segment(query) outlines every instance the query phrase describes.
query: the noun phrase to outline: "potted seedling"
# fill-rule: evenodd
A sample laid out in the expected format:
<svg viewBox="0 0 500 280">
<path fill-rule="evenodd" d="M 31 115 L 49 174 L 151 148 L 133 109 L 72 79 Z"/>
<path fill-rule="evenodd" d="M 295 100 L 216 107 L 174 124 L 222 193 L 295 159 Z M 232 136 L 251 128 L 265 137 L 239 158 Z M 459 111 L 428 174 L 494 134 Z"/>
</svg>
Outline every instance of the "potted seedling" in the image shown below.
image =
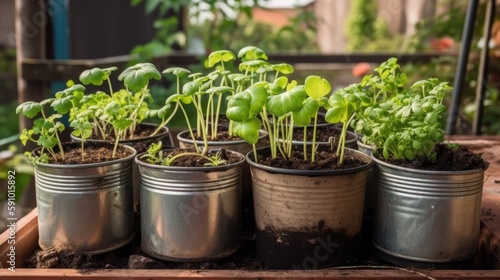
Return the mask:
<svg viewBox="0 0 500 280">
<path fill-rule="evenodd" d="M 136 151 L 131 147 L 118 144 L 87 142 L 92 130 L 92 124 L 83 116 L 74 119 L 70 125 L 81 138 L 82 142 L 61 142 L 60 133 L 67 129 L 60 119 L 81 103 L 85 88 L 81 85 L 73 85 L 67 89 L 57 93 L 55 97 L 38 102 L 28 101 L 18 106 L 16 112 L 34 120 L 32 128 L 23 130 L 19 137 L 24 145 L 30 140 L 38 145 L 37 149 L 26 153 L 34 165 L 36 195 L 38 210 L 38 222 L 39 244 L 42 249 L 52 247 L 59 251 L 75 251 L 87 253 L 100 253 L 112 250 L 124 245 L 134 237 L 133 223 L 132 190 L 132 166 Z M 117 132 L 127 129 L 126 123 L 116 123 Z M 48 106 L 56 112 L 50 115 Z"/>
<path fill-rule="evenodd" d="M 480 156 L 457 144 L 444 143 L 445 133 L 443 127 L 446 110 L 443 100 L 451 88 L 447 83 L 431 78 L 415 82 L 412 86 L 406 85 L 406 80 L 402 81 L 396 94 L 383 100 L 375 107 L 364 111 L 364 116 L 372 128 L 364 131 L 364 137 L 374 145 L 375 176 L 377 181 L 374 220 L 374 234 L 373 241 L 378 255 L 388 261 L 403 264 L 434 266 L 446 266 L 456 263 L 470 262 L 478 251 L 481 197 L 485 170 L 489 165 Z"/>
<path fill-rule="evenodd" d="M 106 82 L 109 92 L 107 93 L 99 90 L 91 94 L 85 95 L 77 107 L 70 111 L 70 120 L 83 117 L 87 118 L 92 125 L 91 139 L 103 141 L 117 141 L 123 144 L 133 145 L 139 151 L 145 151 L 145 147 L 151 143 L 163 140 L 165 145 L 173 146 L 168 128 L 164 125 L 160 125 L 144 122 L 151 110 L 147 104 L 153 102 L 149 89 L 150 80 L 161 80 L 161 75 L 154 65 L 150 63 L 138 63 L 127 68 L 119 74 L 118 81 L 123 83 L 124 88 L 114 91 L 110 77 L 113 72 L 117 70 L 116 67 L 88 69 L 82 72 L 79 78 L 83 85 L 101 86 Z M 118 132 L 116 128 L 116 122 L 128 122 L 127 129 Z M 71 134 L 74 139 L 79 140 L 79 135 Z"/>
<path fill-rule="evenodd" d="M 355 118 L 353 122 L 356 133 L 360 136 L 358 140 L 358 149 L 370 155 L 373 153 L 374 145 L 370 138 L 378 134 L 378 127 L 375 127 L 380 123 L 372 121 L 372 117 L 385 113 L 384 107 L 385 101 L 399 94 L 403 94 L 407 91 L 404 87 L 408 80 L 407 75 L 401 71 L 401 68 L 396 58 L 391 58 L 383 62 L 373 70 L 377 73 L 365 75 L 360 83 L 349 85 L 350 90 L 357 92 L 363 91 L 372 101 L 369 105 L 364 107 L 357 111 Z"/>
<path fill-rule="evenodd" d="M 232 132 L 232 127 L 229 122 L 224 125 L 220 124 L 221 120 L 227 121 L 225 114 L 227 98 L 246 89 L 254 83 L 266 78 L 266 73 L 255 73 L 260 66 L 269 65 L 266 54 L 258 48 L 249 46 L 239 50 L 237 57 L 243 61 L 238 65 L 238 71 L 230 71 L 233 67 L 228 66 L 237 58 L 233 52 L 226 50 L 218 50 L 211 53 L 207 58 L 206 65 L 210 70 L 209 74 L 193 73 L 187 69 L 176 67 L 171 67 L 162 72 L 167 75 L 174 75 L 177 82 L 177 90 L 175 95 L 169 97 L 164 108 L 157 113 L 160 113 L 169 107 L 173 107 L 174 112 L 180 108 L 186 119 L 188 129 L 180 132 L 177 136 L 180 148 L 194 148 L 200 152 L 209 148 L 231 150 L 245 154 L 251 150 L 252 146 Z M 253 227 L 253 206 L 250 180 L 243 180 L 242 209 L 245 229 Z M 178 106 L 184 102 L 177 102 L 178 97 L 183 97 L 185 102 L 188 97 L 191 107 L 195 109 L 196 115 L 188 118 L 184 109 Z M 264 146 L 266 133 L 263 129 L 259 131 L 257 146 Z M 242 169 L 244 179 L 250 176 L 250 167 L 244 162 Z"/>
<path fill-rule="evenodd" d="M 84 95 L 76 106 L 70 110 L 69 121 L 75 121 L 82 119 L 91 124 L 91 133 L 86 137 L 93 141 L 108 141 L 133 146 L 138 153 L 145 152 L 147 145 L 161 140 L 167 148 L 173 146 L 170 132 L 165 123 L 156 124 L 143 122 L 154 114 L 150 113 L 155 110 L 149 108 L 148 104 L 153 101 L 149 89 L 150 80 L 159 80 L 162 76 L 152 63 L 139 63 L 126 68 L 118 75 L 117 80 L 123 83 L 123 88 L 115 91 L 112 84 L 111 76 L 117 69 L 116 67 L 88 69 L 82 72 L 79 77 L 80 81 L 85 85 L 98 86 L 106 85 L 108 92 L 98 90 L 92 93 Z M 139 199 L 138 172 L 137 167 L 134 163 L 133 171 L 134 185 L 134 207 L 138 208 Z M 75 130 L 71 134 L 72 140 L 81 141 L 81 135 Z M 118 130 L 119 126 L 126 126 L 126 129 Z"/>
<path fill-rule="evenodd" d="M 245 159 L 242 154 L 227 147 L 213 147 L 209 140 L 217 133 L 217 117 L 221 105 L 213 98 L 218 95 L 220 101 L 222 93 L 230 91 L 230 87 L 215 83 L 216 77 L 227 75 L 224 70 L 211 73 L 207 76 L 192 74 L 187 69 L 175 67 L 164 70 L 164 74 L 174 74 L 177 79 L 177 92 L 168 97 L 164 107 L 149 113 L 159 117 L 163 123 L 168 123 L 171 115 L 165 112 L 171 107 L 174 115 L 179 109 L 185 118 L 188 129 L 188 134 L 193 140 L 192 144 L 179 149 L 164 150 L 160 143 L 152 144 L 146 152 L 137 156 L 135 161 L 139 167 L 140 175 L 141 234 L 141 247 L 144 252 L 156 258 L 174 261 L 203 261 L 223 258 L 236 252 L 240 245 L 242 182 L 242 170 Z M 192 127 L 186 106 L 192 106 L 196 113 L 196 130 Z M 205 103 L 201 102 L 204 94 L 209 100 Z M 183 78 L 189 78 L 188 82 L 181 86 Z M 214 120 L 214 125 L 210 126 L 208 119 Z M 225 55 L 221 55 L 221 61 L 227 60 Z"/>
<path fill-rule="evenodd" d="M 347 125 L 351 119 L 352 107 L 362 102 L 363 97 L 345 101 L 343 108 L 338 108 L 337 92 L 328 98 L 332 87 L 328 81 L 318 76 L 309 76 L 303 85 L 298 85 L 296 81 L 289 81 L 286 75 L 278 76 L 273 82 L 262 81 L 235 95 L 229 100 L 226 114 L 233 122 L 233 132 L 252 144 L 256 143 L 259 127 L 265 127 L 268 133 L 269 147 L 259 149 L 255 148 L 247 154 L 246 158 L 251 167 L 256 225 L 256 242 L 258 255 L 270 268 L 298 268 L 307 269 L 352 263 L 356 258 L 359 243 L 363 209 L 364 193 L 367 171 L 372 164 L 371 158 L 360 152 L 345 147 Z M 298 147 L 293 145 L 293 131 L 296 126 L 306 126 L 313 123 L 312 129 L 315 134 L 319 108 L 323 106 L 328 109 L 325 117 L 327 121 L 334 123 L 340 122 L 345 123 L 337 146 L 326 149 L 316 149 L 315 136 L 309 146 L 305 141 Z"/>
<path fill-rule="evenodd" d="M 181 147 L 197 147 L 202 144 L 207 143 L 204 149 L 208 147 L 229 147 L 240 152 L 245 153 L 250 150 L 250 146 L 244 141 L 232 133 L 231 125 L 223 126 L 219 125 L 220 118 L 224 117 L 223 110 L 226 106 L 225 99 L 245 89 L 253 84 L 255 79 L 256 73 L 252 70 L 257 69 L 255 65 L 267 65 L 267 57 L 263 51 L 255 47 L 245 47 L 237 55 L 244 61 L 239 65 L 239 69 L 244 73 L 233 73 L 226 69 L 226 63 L 232 62 L 237 57 L 231 51 L 225 50 L 214 51 L 208 56 L 207 63 L 207 67 L 216 69 L 205 75 L 201 73 L 188 73 L 191 80 L 183 85 L 181 93 L 185 96 L 191 96 L 193 105 L 196 111 L 196 129 L 189 126 L 187 130 L 179 133 L 177 137 Z M 179 71 L 178 68 L 169 68 L 164 71 L 165 74 L 173 73 L 178 79 L 180 74 L 184 75 L 185 71 Z M 260 137 L 262 139 L 266 136 L 262 130 Z"/>
</svg>

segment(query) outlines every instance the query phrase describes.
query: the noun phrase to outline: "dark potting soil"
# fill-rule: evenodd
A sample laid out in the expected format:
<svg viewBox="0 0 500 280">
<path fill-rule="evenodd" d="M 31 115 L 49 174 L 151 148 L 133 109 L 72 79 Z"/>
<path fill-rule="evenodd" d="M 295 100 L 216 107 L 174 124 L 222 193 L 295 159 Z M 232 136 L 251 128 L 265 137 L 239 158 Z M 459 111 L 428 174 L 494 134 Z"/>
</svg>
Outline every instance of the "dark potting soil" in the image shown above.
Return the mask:
<svg viewBox="0 0 500 280">
<path fill-rule="evenodd" d="M 291 158 L 285 159 L 279 155 L 275 158 L 271 158 L 270 154 L 258 153 L 258 163 L 267 166 L 280 168 L 300 170 L 329 170 L 346 169 L 361 166 L 367 164 L 353 157 L 345 156 L 343 163 L 339 166 L 338 161 L 339 157 L 337 156 L 335 151 L 319 150 L 316 151 L 316 157 L 314 162 L 310 162 L 310 154 L 308 154 L 308 160 L 304 159 L 303 150 L 292 150 Z"/>
<path fill-rule="evenodd" d="M 115 155 L 113 158 L 113 145 L 106 143 L 86 141 L 84 147 L 83 160 L 82 158 L 81 147 L 81 143 L 78 142 L 66 143 L 63 145 L 64 153 L 64 159 L 58 152 L 55 158 L 51 158 L 48 163 L 67 164 L 85 164 L 105 162 L 107 161 L 124 158 L 133 154 L 131 151 L 122 146 L 118 147 Z"/>
<path fill-rule="evenodd" d="M 337 266 L 348 266 L 356 264 L 361 258 L 360 254 L 362 243 L 361 235 L 350 237 L 344 232 L 334 231 L 324 226 L 324 221 L 320 221 L 317 228 L 309 228 L 302 231 L 293 231 L 275 230 L 271 228 L 267 228 L 263 230 L 257 230 L 256 237 L 260 245 L 257 249 L 258 254 L 265 257 L 264 262 L 272 267 L 284 269 L 313 269 Z"/>
<path fill-rule="evenodd" d="M 424 158 L 418 158 L 412 161 L 390 159 L 386 162 L 404 167 L 426 170 L 445 171 L 460 171 L 480 169 L 486 170 L 489 164 L 489 163 L 482 159 L 481 154 L 475 153 L 466 146 L 460 144 L 458 147 L 454 148 L 446 143 L 438 143 L 433 147 L 437 154 L 435 164 L 428 159 Z"/>
<path fill-rule="evenodd" d="M 329 138 L 332 137 L 338 139 L 341 133 L 341 127 L 336 126 L 332 124 L 332 125 L 317 126 L 316 139 L 317 142 L 330 142 Z M 304 130 L 302 127 L 294 128 L 293 139 L 295 140 L 302 141 L 304 138 Z M 306 141 L 312 141 L 313 137 L 313 128 L 308 127 L 306 131 L 307 132 Z M 355 139 L 354 135 L 347 132 L 346 139 L 349 140 Z"/>
<path fill-rule="evenodd" d="M 149 137 L 156 129 L 156 127 L 145 126 L 141 126 L 142 125 L 137 125 L 135 130 L 133 134 L 128 138 L 122 140 L 129 140 Z M 93 131 L 93 134 L 91 135 L 91 139 L 114 141 L 116 140 L 116 139 L 114 134 L 106 135 L 106 139 L 102 139 L 102 135 L 101 135 L 95 132 L 97 131 Z"/>
<path fill-rule="evenodd" d="M 232 141 L 241 140 L 243 139 L 235 135 L 229 135 L 228 131 L 226 130 L 221 130 L 219 129 L 215 137 L 210 137 L 209 136 L 208 141 Z M 198 141 L 203 141 L 203 139 L 201 136 L 197 136 L 195 132 L 194 137 Z M 188 137 L 188 139 L 191 139 L 189 135 L 189 134 L 183 136 Z"/>
<path fill-rule="evenodd" d="M 87 254 L 75 252 L 58 252 L 52 248 L 35 250 L 23 266 L 29 268 L 69 268 L 87 271 L 99 269 L 220 269 L 253 270 L 264 270 L 270 268 L 257 256 L 256 239 L 256 234 L 253 228 L 243 225 L 240 236 L 241 240 L 241 246 L 235 254 L 216 261 L 192 262 L 175 262 L 156 259 L 142 252 L 140 245 L 141 241 L 140 230 L 140 213 L 135 216 L 135 236 L 131 242 L 120 248 L 107 253 L 99 254 Z M 324 228 L 318 227 L 319 236 L 313 234 L 303 235 L 288 235 L 286 240 L 293 243 L 288 248 L 290 255 L 296 255 L 305 248 L 311 249 L 307 244 L 311 240 L 318 240 L 316 245 L 312 247 L 311 257 L 315 258 L 314 251 L 318 246 L 319 260 L 327 253 L 332 262 L 325 261 L 317 263 L 307 258 L 303 259 L 298 266 L 291 269 L 311 269 L 332 265 L 341 263 L 355 265 L 386 265 L 388 264 L 374 257 L 370 240 L 371 232 L 371 223 L 369 219 L 363 225 L 362 234 L 354 239 L 344 247 L 340 248 L 333 242 L 333 238 L 343 237 L 342 233 L 336 233 Z M 264 238 L 264 234 L 275 234 L 270 232 L 260 232 L 260 236 Z M 331 252 L 340 249 L 340 254 Z M 275 246 L 273 250 L 281 249 Z M 350 249 L 359 251 L 346 251 Z M 340 259 L 343 255 L 346 259 Z"/>
<path fill-rule="evenodd" d="M 167 158 L 175 156 L 181 154 L 186 154 L 180 157 L 179 157 L 173 161 L 170 165 L 171 166 L 196 167 L 204 167 L 211 162 L 209 160 L 197 154 L 193 154 L 196 150 L 188 149 L 171 149 L 163 152 L 163 158 Z M 221 160 L 227 161 L 225 164 L 232 164 L 237 163 L 242 161 L 244 159 L 239 155 L 231 152 L 224 149 L 209 151 L 208 156 L 214 156 L 217 154 L 219 154 Z"/>
<path fill-rule="evenodd" d="M 140 232 L 140 214 L 137 214 L 135 221 L 135 232 L 136 234 L 131 242 L 124 246 L 111 252 L 100 254 L 87 254 L 75 252 L 58 252 L 52 248 L 43 250 L 38 248 L 26 261 L 25 267 L 32 268 L 69 268 L 85 270 L 106 269 L 231 269 L 254 270 L 267 269 L 263 261 L 256 256 L 255 241 L 255 235 L 253 230 L 248 230 L 248 227 L 243 227 L 241 234 L 241 245 L 238 251 L 234 254 L 223 259 L 215 261 L 195 262 L 175 262 L 162 260 L 153 258 L 142 252 L 140 245 L 141 241 Z"/>
</svg>

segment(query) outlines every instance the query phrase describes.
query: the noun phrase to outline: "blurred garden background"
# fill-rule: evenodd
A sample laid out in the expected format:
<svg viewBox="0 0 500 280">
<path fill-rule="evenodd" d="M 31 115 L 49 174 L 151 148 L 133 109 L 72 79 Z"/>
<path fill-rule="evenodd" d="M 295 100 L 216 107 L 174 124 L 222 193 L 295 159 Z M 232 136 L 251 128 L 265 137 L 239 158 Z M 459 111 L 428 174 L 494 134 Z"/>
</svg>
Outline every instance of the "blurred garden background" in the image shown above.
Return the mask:
<svg viewBox="0 0 500 280">
<path fill-rule="evenodd" d="M 2 182 L 9 170 L 15 169 L 26 178 L 20 178 L 17 199 L 28 208 L 33 207 L 30 197 L 22 202 L 24 189 L 30 184 L 31 168 L 23 158 L 22 149 L 17 140 L 22 123 L 14 111 L 20 101 L 35 99 L 41 100 L 64 88 L 68 79 L 77 81 L 79 72 L 88 68 L 115 65 L 125 66 L 138 61 L 151 61 L 161 69 L 178 65 L 203 68 L 204 57 L 213 50 L 227 49 L 236 52 L 244 46 L 255 45 L 268 53 L 270 60 L 293 64 L 296 71 L 293 76 L 299 80 L 313 72 L 327 78 L 336 89 L 358 81 L 388 57 L 397 57 L 411 80 L 434 77 L 454 84 L 467 9 L 470 1 L 462 0 L 141 0 L 38 0 L 0 0 L 0 201 L 5 201 L 6 183 Z M 471 45 L 455 134 L 471 134 L 476 104 L 475 92 L 478 84 L 484 83 L 486 87 L 481 133 L 487 135 L 500 135 L 498 90 L 500 86 L 500 20 L 493 23 L 489 57 L 489 74 L 485 81 L 478 79 L 478 67 L 481 48 L 485 45 L 483 32 L 487 2 L 480 0 Z M 165 79 L 152 87 L 153 100 L 163 100 L 174 91 Z M 181 122 L 173 121 L 168 127 L 183 126 Z M 22 59 L 18 56 L 20 51 L 24 53 Z M 164 103 L 150 104 L 159 107 Z"/>
</svg>

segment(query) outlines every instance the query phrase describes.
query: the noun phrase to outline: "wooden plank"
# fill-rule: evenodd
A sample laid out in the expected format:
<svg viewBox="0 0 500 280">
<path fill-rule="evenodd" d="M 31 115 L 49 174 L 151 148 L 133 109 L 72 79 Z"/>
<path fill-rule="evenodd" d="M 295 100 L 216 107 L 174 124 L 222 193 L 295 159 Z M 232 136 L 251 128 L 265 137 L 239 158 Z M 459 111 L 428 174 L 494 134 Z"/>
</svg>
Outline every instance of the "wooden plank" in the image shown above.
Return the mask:
<svg viewBox="0 0 500 280">
<path fill-rule="evenodd" d="M 96 59 L 65 60 L 31 59 L 24 59 L 22 65 L 22 74 L 24 79 L 36 81 L 67 80 L 77 78 L 82 71 L 94 67 L 104 68 L 102 67 L 116 66 L 121 69 L 125 67 L 129 61 L 133 60 L 135 56 L 128 55 Z M 286 62 L 292 64 L 304 63 L 311 64 L 340 63 L 354 63 L 363 62 L 380 63 L 391 57 L 397 57 L 402 64 L 410 62 L 424 62 L 432 59 L 443 56 L 443 54 L 352 54 L 348 55 L 344 54 L 269 54 L 269 60 L 275 62 Z M 155 58 L 152 62 L 160 69 L 175 66 L 185 67 L 191 64 L 199 64 L 201 58 L 195 55 L 182 52 L 173 52 L 173 53 Z"/>
<path fill-rule="evenodd" d="M 11 228 L 7 228 L 0 236 L 0 266 L 6 269 L 12 266 L 8 262 L 10 258 L 9 254 L 12 255 L 12 251 L 15 255 L 15 264 L 16 268 L 21 266 L 25 261 L 34 251 L 38 244 L 38 224 L 37 207 L 18 221 L 14 220 L 7 221 L 8 223 L 12 222 L 15 226 L 14 231 L 11 231 Z"/>
<path fill-rule="evenodd" d="M 361 269 L 352 268 L 348 269 L 325 270 L 269 271 L 218 270 L 110 270 L 80 271 L 72 269 L 27 269 L 17 270 L 16 272 L 0 271 L 0 279 L 30 280 L 35 279 L 129 279 L 139 280 L 192 279 L 198 278 L 209 279 L 260 279 L 264 280 L 285 279 L 339 279 L 358 280 L 365 279 L 369 280 L 378 279 L 392 279 L 411 280 L 434 279 L 448 280 L 457 279 L 467 279 L 471 280 L 480 279 L 499 279 L 500 275 L 499 271 L 485 270 L 478 270 L 474 271 L 464 270 L 420 270 L 418 271 L 406 269 Z"/>
<path fill-rule="evenodd" d="M 17 57 L 16 61 L 18 74 L 17 84 L 18 90 L 18 102 L 22 103 L 27 100 L 40 101 L 48 97 L 48 87 L 46 81 L 27 80 L 23 76 L 25 70 L 22 66 L 24 59 L 28 58 L 35 59 L 45 59 L 47 54 L 46 39 L 46 28 L 49 15 L 46 10 L 46 1 L 15 0 L 16 14 L 16 19 L 15 23 L 16 31 L 16 49 Z M 20 118 L 20 131 L 25 128 L 32 126 L 32 120 L 22 116 Z M 28 150 L 32 149 L 36 146 L 30 142 L 26 148 Z"/>
</svg>

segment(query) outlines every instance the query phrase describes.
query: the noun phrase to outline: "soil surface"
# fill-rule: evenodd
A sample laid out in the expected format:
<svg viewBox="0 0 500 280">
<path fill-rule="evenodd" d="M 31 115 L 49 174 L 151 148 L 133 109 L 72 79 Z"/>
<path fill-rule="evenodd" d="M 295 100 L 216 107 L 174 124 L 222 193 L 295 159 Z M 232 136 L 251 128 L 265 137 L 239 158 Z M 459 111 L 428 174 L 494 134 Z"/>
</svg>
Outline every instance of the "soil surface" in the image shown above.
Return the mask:
<svg viewBox="0 0 500 280">
<path fill-rule="evenodd" d="M 453 149 L 446 143 L 437 143 L 434 148 L 437 154 L 435 163 L 434 163 L 427 159 L 423 158 L 418 158 L 412 161 L 391 159 L 386 162 L 405 167 L 425 170 L 446 171 L 461 171 L 479 169 L 487 170 L 489 163 L 484 160 L 481 156 L 482 154 L 471 151 L 467 146 L 461 145 L 457 148 Z"/>
<path fill-rule="evenodd" d="M 64 158 L 62 157 L 60 153 L 56 153 L 56 158 L 50 158 L 49 163 L 66 164 L 85 164 L 105 162 L 118 159 L 124 158 L 128 156 L 132 155 L 132 151 L 120 145 L 116 152 L 115 157 L 113 157 L 113 145 L 108 143 L 97 142 L 87 141 L 84 146 L 83 158 L 82 160 L 82 156 L 81 143 L 76 142 L 66 143 L 63 144 Z"/>
<path fill-rule="evenodd" d="M 210 137 L 209 136 L 208 141 L 232 141 L 241 140 L 243 139 L 238 136 L 234 135 L 229 135 L 228 131 L 219 129 L 217 135 L 214 137 Z M 200 136 L 199 138 L 194 132 L 195 139 L 198 141 L 203 141 L 203 138 Z M 188 135 L 190 134 L 185 134 L 187 135 L 182 135 L 188 139 L 193 139 Z M 223 128 L 221 129 L 225 129 L 227 128 Z"/>
<path fill-rule="evenodd" d="M 338 139 L 341 133 L 341 127 L 333 125 L 323 125 L 323 126 L 317 126 L 316 139 L 317 142 L 330 142 L 329 138 L 332 137 Z M 293 139 L 295 140 L 302 141 L 304 136 L 304 129 L 302 127 L 294 129 Z M 306 137 L 307 141 L 312 141 L 313 137 L 313 131 L 312 127 L 307 127 L 307 135 Z M 349 140 L 356 139 L 355 134 L 347 132 L 346 139 Z"/>
<path fill-rule="evenodd" d="M 139 124 L 139 125 L 136 126 L 136 130 L 134 132 L 130 137 L 126 139 L 121 139 L 125 141 L 128 140 L 137 139 L 150 137 L 150 136 L 156 129 L 156 127 L 148 126 L 143 126 Z M 106 139 L 102 139 L 102 136 L 94 131 L 90 138 L 91 139 L 98 140 L 102 140 L 115 141 L 115 137 L 114 133 L 109 135 L 107 135 Z M 166 130 L 162 129 L 159 133 L 163 133 Z"/>
<path fill-rule="evenodd" d="M 196 167 L 204 167 L 211 162 L 205 158 L 198 154 L 192 154 L 197 152 L 193 149 L 173 149 L 164 151 L 163 152 L 163 158 L 170 158 L 180 154 L 184 154 L 173 161 L 170 165 L 171 166 Z M 219 150 L 211 150 L 208 152 L 208 156 L 214 156 L 219 154 L 220 160 L 224 160 L 226 162 L 223 164 L 232 164 L 240 162 L 245 159 L 238 154 L 228 151 L 224 149 Z"/>
<path fill-rule="evenodd" d="M 292 151 L 292 153 L 289 159 L 285 159 L 279 155 L 275 158 L 271 158 L 270 153 L 265 154 L 260 152 L 258 155 L 258 163 L 267 166 L 280 168 L 300 170 L 331 170 L 346 169 L 361 166 L 366 164 L 366 162 L 361 161 L 353 157 L 345 156 L 342 165 L 337 164 L 339 157 L 337 156 L 335 151 L 319 150 L 316 151 L 315 162 L 310 162 L 311 155 L 309 153 L 308 156 L 309 160 L 304 160 L 304 155 L 302 150 L 297 149 Z"/>
</svg>

